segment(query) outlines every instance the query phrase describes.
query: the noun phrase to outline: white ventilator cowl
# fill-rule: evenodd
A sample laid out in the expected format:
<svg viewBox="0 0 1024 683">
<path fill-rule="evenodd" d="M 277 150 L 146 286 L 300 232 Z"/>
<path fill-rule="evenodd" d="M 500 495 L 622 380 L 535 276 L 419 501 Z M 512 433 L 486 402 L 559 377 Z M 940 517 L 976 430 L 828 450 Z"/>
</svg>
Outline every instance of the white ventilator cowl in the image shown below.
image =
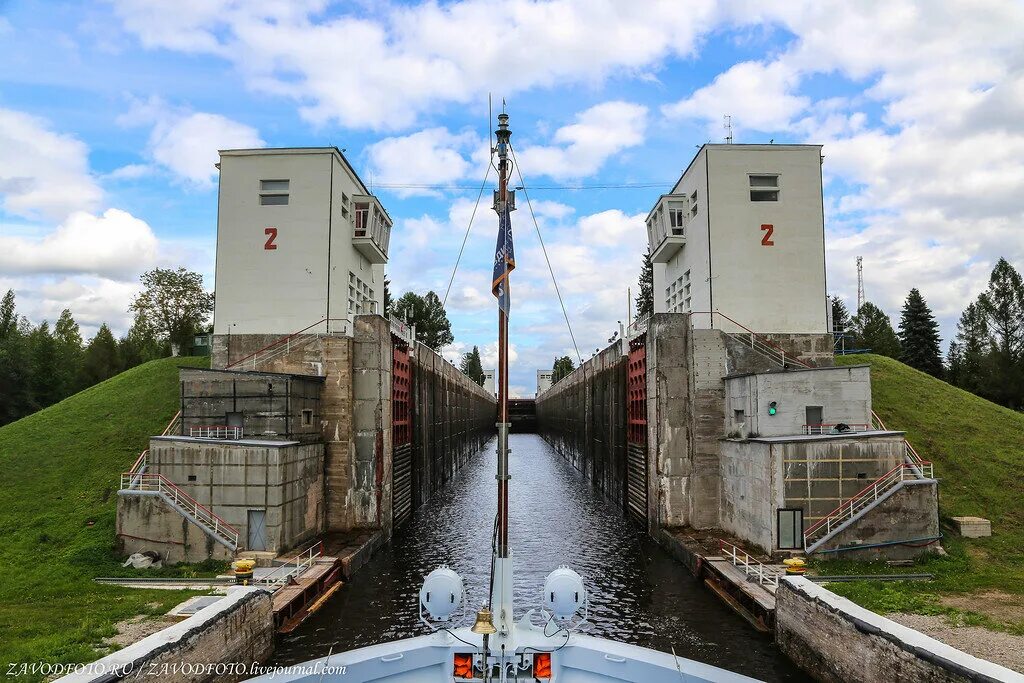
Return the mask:
<svg viewBox="0 0 1024 683">
<path fill-rule="evenodd" d="M 584 604 L 586 600 L 586 589 L 582 577 L 573 570 L 566 566 L 561 566 L 549 574 L 545 581 L 543 599 L 545 605 L 556 618 L 568 619 L 574 615 Z"/>
<path fill-rule="evenodd" d="M 419 597 L 421 606 L 434 620 L 448 620 L 454 612 L 460 608 L 464 597 L 464 584 L 462 579 L 457 573 L 445 566 L 441 566 L 428 574 L 421 588 Z"/>
</svg>

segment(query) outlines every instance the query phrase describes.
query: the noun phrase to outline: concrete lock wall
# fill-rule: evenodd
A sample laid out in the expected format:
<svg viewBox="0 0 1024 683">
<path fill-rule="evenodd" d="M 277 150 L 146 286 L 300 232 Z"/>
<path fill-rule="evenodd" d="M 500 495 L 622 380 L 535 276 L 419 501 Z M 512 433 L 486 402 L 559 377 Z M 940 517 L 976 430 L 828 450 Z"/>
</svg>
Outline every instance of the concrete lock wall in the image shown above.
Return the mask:
<svg viewBox="0 0 1024 683">
<path fill-rule="evenodd" d="M 823 683 L 875 683 L 879 681 L 928 681 L 932 683 L 1001 682 L 1021 683 L 1024 676 L 998 665 L 974 657 L 867 610 L 802 577 L 785 577 L 780 581 L 776 593 L 775 638 L 780 649 L 799 666 Z"/>
<path fill-rule="evenodd" d="M 324 519 L 323 445 L 265 441 L 220 441 L 193 439 L 186 437 L 153 437 L 151 441 L 148 472 L 161 474 L 239 531 L 241 547 L 248 548 L 249 510 L 265 512 L 266 550 L 283 550 L 300 544 L 322 532 Z"/>
<path fill-rule="evenodd" d="M 95 683 L 119 680 L 156 680 L 174 683 L 230 683 L 248 678 L 253 664 L 266 661 L 274 650 L 274 629 L 271 595 L 260 588 L 234 587 L 228 595 L 184 620 L 94 662 L 82 671 L 57 679 L 62 683 Z"/>
<path fill-rule="evenodd" d="M 497 405 L 494 397 L 427 346 L 416 342 L 410 357 L 413 377 L 413 464 L 412 469 L 413 509 L 417 508 L 445 486 L 471 457 L 480 451 L 489 439 L 496 433 Z"/>
<path fill-rule="evenodd" d="M 779 463 L 774 459 L 770 444 L 729 439 L 721 443 L 721 460 L 722 488 L 720 518 L 720 525 L 722 529 L 767 551 L 771 551 L 776 545 L 775 510 L 784 506 L 782 502 Z"/>
<path fill-rule="evenodd" d="M 538 433 L 589 481 L 615 503 L 624 507 L 626 448 L 626 360 L 621 342 L 616 342 L 584 363 L 581 367 L 539 395 L 536 402 L 536 417 Z"/>
</svg>

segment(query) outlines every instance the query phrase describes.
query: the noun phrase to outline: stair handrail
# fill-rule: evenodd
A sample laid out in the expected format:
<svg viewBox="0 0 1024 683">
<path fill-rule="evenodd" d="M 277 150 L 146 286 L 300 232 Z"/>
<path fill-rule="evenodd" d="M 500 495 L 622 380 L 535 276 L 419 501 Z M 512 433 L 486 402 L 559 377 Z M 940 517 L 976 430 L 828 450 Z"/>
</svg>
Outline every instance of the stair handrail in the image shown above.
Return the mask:
<svg viewBox="0 0 1024 683">
<path fill-rule="evenodd" d="M 733 565 L 741 569 L 747 577 L 752 577 L 761 585 L 767 585 L 777 588 L 782 572 L 761 562 L 737 546 L 723 539 L 719 539 L 719 549 Z"/>
<path fill-rule="evenodd" d="M 173 503 L 182 508 L 198 522 L 209 529 L 215 534 L 230 542 L 237 548 L 240 537 L 239 531 L 208 508 L 202 505 L 187 493 L 161 474 L 157 473 L 128 473 L 122 474 L 121 481 L 122 490 L 149 491 L 160 493 L 168 497 Z"/>
<path fill-rule="evenodd" d="M 270 587 L 286 584 L 291 578 L 300 574 L 313 564 L 323 553 L 323 541 L 318 541 L 299 554 L 291 561 L 279 567 L 269 574 L 255 579 L 255 584 Z"/>
<path fill-rule="evenodd" d="M 291 340 L 324 323 L 329 323 L 333 322 L 344 321 L 347 327 L 348 318 L 335 318 L 325 317 L 313 323 L 302 329 L 279 338 L 258 349 L 254 352 L 235 361 L 225 366 L 225 369 L 231 369 L 252 360 L 254 369 L 256 365 L 256 357 L 260 354 L 273 348 L 278 347 L 283 344 L 288 348 Z"/>
<path fill-rule="evenodd" d="M 787 353 L 783 348 L 766 337 L 754 331 L 725 314 L 717 310 L 714 311 L 693 311 L 689 315 L 707 315 L 712 316 L 712 324 L 714 316 L 718 316 L 730 322 L 743 330 L 749 335 L 751 348 L 766 354 L 755 346 L 755 342 L 780 355 L 783 366 L 788 362 L 798 365 L 805 368 L 811 368 L 812 366 Z M 723 332 L 735 338 L 743 336 L 739 333 Z"/>
<path fill-rule="evenodd" d="M 852 518 L 862 509 L 898 484 L 908 479 L 932 478 L 932 463 L 924 461 L 919 465 L 908 463 L 902 463 L 894 467 L 853 496 L 841 502 L 840 505 L 804 530 L 805 547 L 809 545 L 814 534 L 824 526 L 826 535 L 831 533 L 832 529 Z"/>
</svg>

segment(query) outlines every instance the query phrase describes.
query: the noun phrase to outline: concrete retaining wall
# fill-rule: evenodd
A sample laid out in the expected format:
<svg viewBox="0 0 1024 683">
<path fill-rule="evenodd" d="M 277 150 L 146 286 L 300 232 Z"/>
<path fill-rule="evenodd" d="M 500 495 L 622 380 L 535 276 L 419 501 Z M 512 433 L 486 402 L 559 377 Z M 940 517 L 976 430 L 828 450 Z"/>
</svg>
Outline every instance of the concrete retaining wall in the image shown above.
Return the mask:
<svg viewBox="0 0 1024 683">
<path fill-rule="evenodd" d="M 250 677 L 241 667 L 265 661 L 273 652 L 274 634 L 271 595 L 263 589 L 238 587 L 232 590 L 229 595 L 179 623 L 164 629 L 89 665 L 83 671 L 58 679 L 64 683 L 94 683 L 124 680 L 141 680 L 177 683 L 230 683 Z"/>
<path fill-rule="evenodd" d="M 1024 676 L 998 665 L 974 657 L 867 610 L 801 577 L 786 577 L 780 582 L 776 595 L 776 641 L 781 650 L 802 668 L 823 683 L 875 683 L 879 681 L 926 681 L 932 683 L 1003 682 L 1024 683 Z"/>
<path fill-rule="evenodd" d="M 554 449 L 612 501 L 623 507 L 625 490 L 626 406 L 625 390 L 627 360 L 620 343 L 616 342 L 586 362 L 582 366 L 537 397 L 536 406 L 538 432 Z"/>
<path fill-rule="evenodd" d="M 117 533 L 116 545 L 119 554 L 126 555 L 146 551 L 157 551 L 167 563 L 190 562 L 199 562 L 209 559 L 230 561 L 234 555 L 231 550 L 217 541 L 156 492 L 119 492 L 116 523 Z"/>
<path fill-rule="evenodd" d="M 497 414 L 495 398 L 454 366 L 425 345 L 417 343 L 411 355 L 413 379 L 413 509 L 417 508 L 446 485 L 469 459 L 478 452 L 496 431 Z"/>
</svg>

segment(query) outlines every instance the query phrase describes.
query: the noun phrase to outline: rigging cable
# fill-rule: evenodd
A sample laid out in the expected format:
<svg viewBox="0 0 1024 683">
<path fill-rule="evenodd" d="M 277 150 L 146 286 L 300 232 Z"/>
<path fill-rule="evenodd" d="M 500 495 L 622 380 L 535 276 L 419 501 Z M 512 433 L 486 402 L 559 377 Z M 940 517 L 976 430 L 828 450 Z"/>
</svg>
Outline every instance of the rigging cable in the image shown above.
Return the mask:
<svg viewBox="0 0 1024 683">
<path fill-rule="evenodd" d="M 532 203 L 529 197 L 526 184 L 518 164 L 513 146 L 509 142 L 509 146 L 517 174 L 520 179 L 520 185 L 527 202 L 542 250 L 554 287 L 574 348 L 581 368 L 584 365 L 567 313 L 548 255 L 541 233 L 537 219 L 532 207 Z"/>
<path fill-rule="evenodd" d="M 478 196 L 467 227 L 457 259 L 442 302 L 442 308 L 446 302 L 450 292 L 465 246 L 483 194 L 486 187 L 487 180 L 492 166 L 493 152 L 488 161 L 488 166 L 486 170 L 484 179 L 479 189 Z"/>
</svg>

